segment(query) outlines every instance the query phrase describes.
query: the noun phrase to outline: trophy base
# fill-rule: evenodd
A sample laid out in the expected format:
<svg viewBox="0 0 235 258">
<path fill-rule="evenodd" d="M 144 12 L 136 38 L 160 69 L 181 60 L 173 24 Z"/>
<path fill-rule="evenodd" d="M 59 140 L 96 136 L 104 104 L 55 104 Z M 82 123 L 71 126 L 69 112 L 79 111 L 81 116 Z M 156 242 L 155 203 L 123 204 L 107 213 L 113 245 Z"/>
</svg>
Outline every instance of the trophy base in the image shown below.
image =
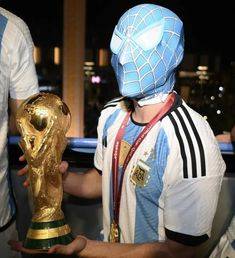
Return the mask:
<svg viewBox="0 0 235 258">
<path fill-rule="evenodd" d="M 66 224 L 64 220 L 62 218 L 62 220 L 47 222 L 32 222 L 27 234 L 25 241 L 23 242 L 23 246 L 28 249 L 44 250 L 48 250 L 51 246 L 58 244 L 62 244 L 65 245 L 71 243 L 74 239 L 71 233 L 71 231 L 70 227 Z"/>
</svg>

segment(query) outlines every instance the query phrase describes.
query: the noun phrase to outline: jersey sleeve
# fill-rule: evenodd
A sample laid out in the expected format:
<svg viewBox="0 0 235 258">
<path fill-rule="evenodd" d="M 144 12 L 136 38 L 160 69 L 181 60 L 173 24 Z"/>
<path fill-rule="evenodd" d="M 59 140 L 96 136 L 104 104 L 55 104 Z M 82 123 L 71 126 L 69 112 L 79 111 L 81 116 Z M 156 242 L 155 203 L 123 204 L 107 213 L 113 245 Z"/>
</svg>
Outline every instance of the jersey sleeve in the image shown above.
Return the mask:
<svg viewBox="0 0 235 258">
<path fill-rule="evenodd" d="M 102 171 L 103 167 L 103 132 L 101 131 L 103 131 L 102 127 L 103 128 L 102 124 L 103 124 L 102 116 L 101 115 L 98 121 L 97 132 L 98 139 L 97 140 L 97 145 L 94 157 L 94 164 L 95 168 L 99 171 Z"/>
<path fill-rule="evenodd" d="M 11 62 L 10 63 L 10 97 L 16 99 L 25 99 L 31 95 L 36 93 L 39 91 L 38 86 L 38 80 L 35 67 L 33 56 L 34 45 L 31 36 L 30 32 L 26 24 L 22 20 L 18 19 L 17 26 L 11 24 L 8 26 L 12 26 L 11 33 L 15 33 L 15 36 L 12 35 L 12 47 L 10 51 Z"/>
<path fill-rule="evenodd" d="M 101 111 L 101 114 L 98 121 L 97 132 L 97 137 L 98 137 L 97 141 L 97 145 L 94 157 L 94 164 L 95 168 L 99 171 L 102 171 L 103 169 L 103 152 L 105 147 L 106 149 L 107 145 L 107 139 L 104 133 L 106 120 L 109 115 L 110 115 L 109 110 L 109 108 L 106 109 L 106 108 Z"/>
<path fill-rule="evenodd" d="M 95 168 L 99 171 L 103 171 L 104 152 L 106 151 L 107 145 L 107 122 L 112 115 L 118 110 L 120 110 L 121 103 L 123 98 L 121 96 L 120 98 L 116 98 L 108 102 L 103 108 L 101 112 L 101 114 L 98 121 L 97 131 L 98 139 L 97 146 L 94 157 L 94 164 Z"/>
<path fill-rule="evenodd" d="M 222 177 L 220 176 L 209 177 L 205 177 L 193 179 L 184 179 L 177 182 L 174 186 L 170 187 L 166 197 L 165 216 L 165 225 L 167 237 L 184 244 L 193 245 L 200 244 L 206 240 L 210 235 L 213 220 L 217 206 L 218 198 L 220 190 Z"/>
<path fill-rule="evenodd" d="M 190 121 L 191 127 L 185 122 L 186 127 L 179 118 L 183 118 L 183 114 L 177 114 L 177 112 L 170 118 L 175 130 L 173 134 L 168 133 L 168 137 L 170 149 L 170 154 L 168 158 L 165 176 L 166 182 L 164 193 L 164 217 L 166 233 L 167 237 L 178 242 L 189 245 L 195 245 L 200 244 L 206 240 L 210 235 L 213 221 L 216 210 L 222 182 L 226 166 L 214 137 L 207 123 L 202 119 L 197 121 L 196 117 Z"/>
</svg>

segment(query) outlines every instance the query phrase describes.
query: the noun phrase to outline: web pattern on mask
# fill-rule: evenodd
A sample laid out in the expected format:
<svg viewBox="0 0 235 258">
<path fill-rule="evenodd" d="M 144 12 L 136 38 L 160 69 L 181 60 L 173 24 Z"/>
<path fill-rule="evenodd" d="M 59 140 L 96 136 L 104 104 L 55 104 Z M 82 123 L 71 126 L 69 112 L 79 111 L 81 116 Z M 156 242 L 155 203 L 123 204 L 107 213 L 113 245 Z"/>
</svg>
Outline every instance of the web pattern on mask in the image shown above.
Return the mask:
<svg viewBox="0 0 235 258">
<path fill-rule="evenodd" d="M 117 77 L 120 91 L 123 96 L 143 98 L 144 97 L 150 98 L 161 92 L 164 93 L 172 91 L 175 81 L 174 71 L 181 61 L 183 56 L 183 34 L 182 36 L 183 25 L 180 19 L 172 12 L 166 8 L 150 4 L 143 4 L 130 9 L 121 17 L 116 28 L 122 36 L 122 45 L 117 54 L 113 55 L 112 60 L 112 64 Z M 163 20 L 162 37 L 159 43 L 148 50 L 144 50 L 136 41 L 136 37 L 141 36 L 143 41 L 148 40 L 153 40 L 155 35 L 149 35 L 147 32 L 151 25 Z M 149 37 L 144 39 L 145 34 Z"/>
</svg>

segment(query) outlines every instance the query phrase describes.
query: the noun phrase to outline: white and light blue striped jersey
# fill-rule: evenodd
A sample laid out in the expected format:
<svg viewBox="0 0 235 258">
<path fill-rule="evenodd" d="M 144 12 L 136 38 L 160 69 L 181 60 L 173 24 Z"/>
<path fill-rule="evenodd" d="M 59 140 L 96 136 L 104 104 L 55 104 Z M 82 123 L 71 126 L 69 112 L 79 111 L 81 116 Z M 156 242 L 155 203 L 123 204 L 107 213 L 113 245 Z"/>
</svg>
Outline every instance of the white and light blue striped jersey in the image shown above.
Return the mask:
<svg viewBox="0 0 235 258">
<path fill-rule="evenodd" d="M 119 218 L 120 234 L 120 241 L 124 243 L 139 243 L 161 241 L 167 238 L 189 245 L 196 245 L 206 240 L 210 235 L 212 223 L 216 208 L 222 180 L 225 170 L 225 164 L 222 158 L 217 142 L 207 121 L 192 109 L 177 95 L 174 104 L 170 110 L 151 130 L 140 145 L 132 157 L 127 167 L 124 177 L 121 198 Z M 101 112 L 98 127 L 98 142 L 94 162 L 96 168 L 102 172 L 103 224 L 104 241 L 108 241 L 110 226 L 113 219 L 112 178 L 112 155 L 115 138 L 121 123 L 126 115 L 127 107 L 130 103 L 122 97 L 109 102 Z M 143 123 L 139 124 L 130 119 L 127 125 L 122 139 L 119 163 L 119 179 L 122 172 L 121 167 L 130 147 L 144 127 Z"/>
<path fill-rule="evenodd" d="M 25 23 L 18 17 L 0 7 L 0 208 L 0 228 L 8 223 L 14 213 L 15 209 L 12 198 L 11 199 L 10 188 L 8 178 L 7 142 L 8 122 L 8 100 L 9 96 L 14 99 L 25 99 L 31 95 L 38 92 L 38 82 L 33 59 L 33 47 L 34 47 L 30 33 Z"/>
</svg>

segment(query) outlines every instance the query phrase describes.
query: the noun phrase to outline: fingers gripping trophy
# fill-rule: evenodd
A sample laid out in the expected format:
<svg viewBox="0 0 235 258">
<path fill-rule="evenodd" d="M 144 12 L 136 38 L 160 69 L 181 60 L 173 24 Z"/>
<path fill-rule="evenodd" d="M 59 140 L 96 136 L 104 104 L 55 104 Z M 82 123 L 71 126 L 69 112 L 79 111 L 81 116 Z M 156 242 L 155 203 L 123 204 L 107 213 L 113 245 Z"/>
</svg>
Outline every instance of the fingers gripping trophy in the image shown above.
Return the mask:
<svg viewBox="0 0 235 258">
<path fill-rule="evenodd" d="M 71 120 L 70 112 L 66 104 L 56 95 L 49 93 L 39 93 L 32 96 L 22 103 L 18 111 L 16 121 L 21 137 L 19 144 L 26 158 L 29 169 L 29 177 L 31 194 L 33 206 L 33 214 L 30 228 L 29 228 L 23 246 L 30 249 L 46 250 L 55 244 L 67 244 L 72 241 L 72 237 L 70 227 L 65 223 L 64 216 L 61 206 L 63 196 L 62 177 L 59 171 L 59 165 L 62 159 L 62 155 L 65 149 L 67 143 L 65 135 L 70 126 Z"/>
</svg>

